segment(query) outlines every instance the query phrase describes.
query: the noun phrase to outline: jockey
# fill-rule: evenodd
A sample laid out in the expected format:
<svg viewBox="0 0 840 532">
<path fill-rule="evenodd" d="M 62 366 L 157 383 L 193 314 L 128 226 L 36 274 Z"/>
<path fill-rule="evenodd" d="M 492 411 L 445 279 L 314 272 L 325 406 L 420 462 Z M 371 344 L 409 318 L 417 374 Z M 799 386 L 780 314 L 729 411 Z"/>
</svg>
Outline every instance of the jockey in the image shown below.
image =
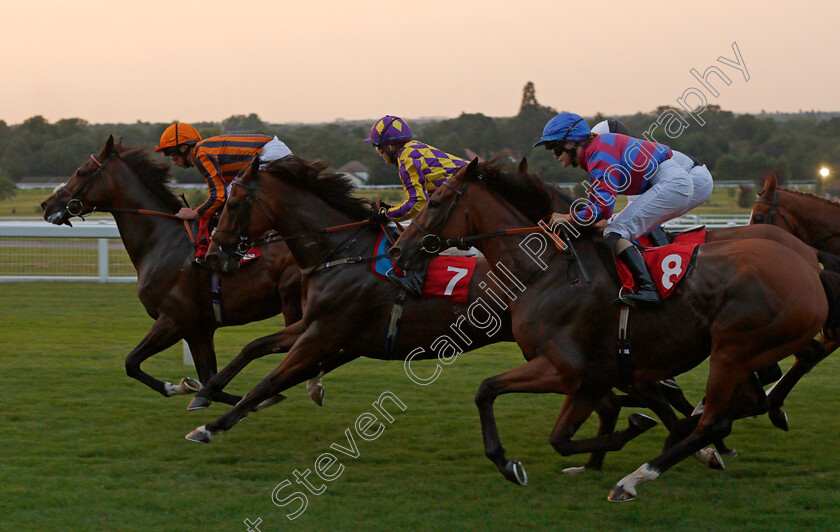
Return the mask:
<svg viewBox="0 0 840 532">
<path fill-rule="evenodd" d="M 551 119 L 546 125 L 541 138 L 533 147 L 544 145 L 564 167 L 579 166 L 589 173 L 591 188 L 585 205 L 568 214 L 553 213 L 551 220 L 552 225 L 562 222 L 583 226 L 611 217 L 617 194 L 638 194 L 638 198 L 608 223 L 604 230 L 604 237 L 613 250 L 614 255 L 626 265 L 634 277 L 638 289 L 636 293 L 620 296 L 624 303 L 634 305 L 651 305 L 661 303 L 653 280 L 641 255 L 632 242 L 647 231 L 679 215 L 686 208 L 694 193 L 692 179 L 683 167 L 673 160 L 673 151 L 667 146 L 619 134 L 593 134 L 586 123 L 579 115 L 564 112 Z"/>
<path fill-rule="evenodd" d="M 681 216 L 696 207 L 706 202 L 709 198 L 713 189 L 713 181 L 712 176 L 705 165 L 697 158 L 672 149 L 673 154 L 672 159 L 685 169 L 692 179 L 694 190 L 693 195 L 683 211 L 676 216 Z M 592 127 L 591 132 L 597 134 L 614 133 L 631 136 L 626 126 L 620 121 L 616 119 L 611 119 L 600 122 Z M 665 232 L 660 225 L 647 232 L 648 238 L 657 246 L 667 245 L 669 241 Z M 627 196 L 628 204 L 635 200 L 637 196 Z"/>
<path fill-rule="evenodd" d="M 370 143 L 387 164 L 392 164 L 398 167 L 400 180 L 404 188 L 405 200 L 400 205 L 386 209 L 384 215 L 388 220 L 401 221 L 413 218 L 421 210 L 428 200 L 429 196 L 461 167 L 469 162 L 434 147 L 412 139 L 412 133 L 407 123 L 399 117 L 387 115 L 377 121 L 370 130 L 370 136 L 363 141 Z M 390 277 L 397 285 L 416 295 L 421 295 L 425 272 L 419 271 L 407 273 L 405 278 Z"/>
<path fill-rule="evenodd" d="M 256 134 L 236 134 L 217 136 L 203 139 L 194 127 L 185 123 L 176 123 L 169 126 L 163 133 L 156 150 L 171 158 L 174 165 L 183 168 L 196 167 L 205 179 L 209 190 L 209 197 L 195 209 L 184 207 L 175 216 L 185 220 L 199 219 L 199 227 L 194 264 L 205 267 L 204 257 L 209 246 L 209 227 L 212 216 L 222 208 L 227 197 L 230 185 L 240 170 L 258 156 L 261 161 L 271 161 L 293 155 L 288 147 L 276 137 Z"/>
</svg>

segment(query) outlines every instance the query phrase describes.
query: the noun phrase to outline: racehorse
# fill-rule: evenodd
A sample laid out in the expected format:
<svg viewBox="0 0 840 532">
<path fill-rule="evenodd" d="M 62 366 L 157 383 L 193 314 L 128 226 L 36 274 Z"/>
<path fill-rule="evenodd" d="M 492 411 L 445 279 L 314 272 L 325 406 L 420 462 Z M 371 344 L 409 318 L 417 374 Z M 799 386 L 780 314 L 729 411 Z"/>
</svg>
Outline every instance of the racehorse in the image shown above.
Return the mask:
<svg viewBox="0 0 840 532">
<path fill-rule="evenodd" d="M 810 246 L 822 251 L 821 258 L 827 269 L 836 267 L 836 261 L 831 261 L 831 255 L 840 255 L 840 204 L 815 195 L 786 189 L 778 186 L 776 175 L 771 173 L 765 178 L 764 188 L 759 194 L 751 211 L 750 224 L 764 224 L 773 225 L 788 232 Z M 768 392 L 771 408 L 771 418 L 776 425 L 788 431 L 787 417 L 781 411 L 784 400 L 797 382 L 817 364 L 840 347 L 840 342 L 821 337 L 822 350 L 807 358 L 798 358 L 781 380 Z"/>
<path fill-rule="evenodd" d="M 469 286 L 468 304 L 439 298 L 405 299 L 401 328 L 391 351 L 385 347 L 391 313 L 399 290 L 389 282 L 371 274 L 368 258 L 382 229 L 366 222 L 371 213 L 367 205 L 351 195 L 352 187 L 343 177 L 322 173 L 327 165 L 295 159 L 270 162 L 262 171 L 257 160 L 236 179 L 213 238 L 206 260 L 224 269 L 237 266 L 232 252 L 241 242 L 273 227 L 286 241 L 293 256 L 303 270 L 304 314 L 302 322 L 250 344 L 200 392 L 193 401 L 201 400 L 203 394 L 218 390 L 251 360 L 265 354 L 289 349 L 279 367 L 247 394 L 242 402 L 212 423 L 198 427 L 186 436 L 192 441 L 209 442 L 214 434 L 228 430 L 264 401 L 306 379 L 323 374 L 358 357 L 404 360 L 408 371 L 411 360 L 438 358 L 451 360 L 455 354 L 495 342 L 513 340 L 507 309 L 489 306 L 490 294 L 481 290 L 490 265 L 480 258 Z M 609 450 L 618 450 L 629 440 L 652 426 L 648 418 L 633 415 L 628 429 L 613 434 L 620 406 L 616 396 L 611 392 L 594 408 L 600 416 L 599 435 L 610 440 Z M 601 449 L 589 459 L 588 467 L 598 469 L 604 456 Z M 324 227 L 342 227 L 341 231 L 327 232 Z M 428 351 L 417 347 L 431 345 Z"/>
<path fill-rule="evenodd" d="M 169 166 L 150 159 L 146 149 L 125 147 L 115 143 L 111 135 L 97 156 L 93 155 L 81 165 L 65 184 L 41 204 L 45 219 L 51 223 L 72 225 L 69 220 L 72 216 L 83 216 L 95 210 L 111 212 L 117 224 L 121 238 L 138 275 L 138 295 L 147 313 L 156 321 L 142 341 L 126 356 L 125 365 L 127 374 L 165 396 L 196 392 L 201 386 L 192 379 L 184 379 L 177 385 L 161 381 L 142 371 L 139 364 L 184 338 L 190 348 L 200 382 L 205 385 L 217 371 L 213 335 L 218 326 L 212 307 L 210 289 L 210 272 L 191 264 L 194 249 L 184 223 L 172 215 L 182 206 L 167 186 Z M 222 276 L 223 298 L 223 326 L 237 325 L 268 318 L 283 311 L 287 324 L 300 320 L 300 271 L 284 244 L 265 249 L 261 257 L 240 273 Z M 234 405 L 241 398 L 222 392 L 213 398 Z"/>
<path fill-rule="evenodd" d="M 553 212 L 553 195 L 536 176 L 513 176 L 494 165 L 479 165 L 473 160 L 437 191 L 390 251 L 398 268 L 414 270 L 433 252 L 445 245 L 464 245 L 465 235 L 475 235 L 473 242 L 496 268 L 500 264 L 527 288 L 510 303 L 513 332 L 527 363 L 482 382 L 476 395 L 486 453 L 506 479 L 522 485 L 521 478 L 505 456 L 496 427 L 493 409 L 494 398 L 506 393 L 562 393 L 567 395 L 549 441 L 561 455 L 592 451 L 595 440 L 572 441 L 573 435 L 605 394 L 614 387 L 622 389 L 625 376 L 617 356 L 619 310 L 611 304 L 619 288 L 611 251 L 591 228 L 583 228 L 579 238 L 567 241 L 548 257 L 534 253 L 533 233 L 525 239 L 509 236 L 510 229 L 532 227 Z M 631 345 L 630 378 L 634 381 L 662 380 L 682 373 L 711 358 L 704 413 L 679 421 L 672 429 L 663 453 L 617 483 L 608 498 L 616 502 L 635 498 L 637 484 L 653 479 L 702 447 L 729 434 L 734 419 L 767 412 L 768 400 L 753 372 L 809 346 L 820 328 L 834 329 L 840 321 L 840 312 L 834 303 L 840 288 L 840 274 L 820 270 L 799 253 L 767 239 L 740 239 L 699 246 L 695 265 L 660 307 L 634 312 L 627 337 Z M 547 237 L 539 249 L 554 249 Z"/>
</svg>

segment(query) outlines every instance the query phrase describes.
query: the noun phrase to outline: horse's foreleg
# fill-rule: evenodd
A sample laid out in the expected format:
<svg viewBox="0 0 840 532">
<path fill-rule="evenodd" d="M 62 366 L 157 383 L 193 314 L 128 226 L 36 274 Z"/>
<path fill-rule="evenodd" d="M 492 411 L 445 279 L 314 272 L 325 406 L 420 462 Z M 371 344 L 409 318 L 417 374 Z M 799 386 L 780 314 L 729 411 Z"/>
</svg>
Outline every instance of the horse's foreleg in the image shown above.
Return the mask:
<svg viewBox="0 0 840 532">
<path fill-rule="evenodd" d="M 651 417 L 636 413 L 630 415 L 628 428 L 614 433 L 618 412 L 615 408 L 618 404 L 617 400 L 594 400 L 592 396 L 577 392 L 566 397 L 551 435 L 550 442 L 557 452 L 564 456 L 590 452 L 596 459 L 607 452 L 620 450 L 629 441 L 657 424 Z M 597 436 L 580 440 L 571 439 L 580 427 L 595 409 L 602 421 Z M 566 468 L 563 473 L 576 473 L 584 469 L 600 469 L 603 459 L 599 462 L 593 462 L 592 458 L 584 468 Z"/>
<path fill-rule="evenodd" d="M 259 383 L 234 407 L 215 421 L 194 430 L 185 437 L 190 440 L 204 443 L 209 442 L 213 434 L 228 430 L 241 420 L 264 401 L 273 398 L 279 393 L 295 385 L 319 374 L 324 363 L 334 367 L 356 357 L 340 354 L 336 346 L 317 333 L 311 333 L 301 336 L 278 367 Z M 335 360 L 343 356 L 344 360 Z"/>
<path fill-rule="evenodd" d="M 785 374 L 767 393 L 770 404 L 768 415 L 775 426 L 785 430 L 789 430 L 786 414 L 781 410 L 785 399 L 792 390 L 796 383 L 817 364 L 824 359 L 838 347 L 840 343 L 828 340 L 821 336 L 820 341 L 813 340 L 794 355 L 796 359 L 793 365 Z"/>
<path fill-rule="evenodd" d="M 161 315 L 143 339 L 127 356 L 125 360 L 125 369 L 128 376 L 145 384 L 165 397 L 178 394 L 179 390 L 178 386 L 154 378 L 140 369 L 140 365 L 148 358 L 170 347 L 182 338 L 182 333 L 168 316 Z"/>
<path fill-rule="evenodd" d="M 303 322 L 299 321 L 276 333 L 255 340 L 246 345 L 237 356 L 207 382 L 204 387 L 193 399 L 188 406 L 187 410 L 194 410 L 209 406 L 212 400 L 224 400 L 219 398 L 223 388 L 252 361 L 271 353 L 283 353 L 289 351 L 305 329 Z M 228 404 L 234 405 L 240 401 L 238 400 Z"/>
<path fill-rule="evenodd" d="M 496 397 L 506 393 L 518 392 L 527 393 L 562 392 L 562 380 L 550 362 L 544 357 L 539 357 L 501 374 L 484 380 L 479 387 L 475 399 L 479 412 L 486 456 L 494 463 L 505 478 L 522 486 L 527 485 L 527 475 L 524 468 L 520 462 L 507 460 L 498 433 L 493 410 L 493 404 Z"/>
</svg>

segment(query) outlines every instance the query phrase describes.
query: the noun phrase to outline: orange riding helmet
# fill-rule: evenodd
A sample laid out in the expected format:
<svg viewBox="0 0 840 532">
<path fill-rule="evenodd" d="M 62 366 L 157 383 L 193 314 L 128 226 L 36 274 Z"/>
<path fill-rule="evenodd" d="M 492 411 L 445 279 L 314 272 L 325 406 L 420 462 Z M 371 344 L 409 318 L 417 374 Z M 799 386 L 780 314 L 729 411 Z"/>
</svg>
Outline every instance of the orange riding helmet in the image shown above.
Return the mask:
<svg viewBox="0 0 840 532">
<path fill-rule="evenodd" d="M 174 123 L 168 127 L 161 136 L 160 141 L 160 145 L 156 147 L 155 152 L 162 152 L 168 148 L 172 148 L 182 144 L 194 144 L 201 140 L 201 136 L 194 127 L 186 123 Z"/>
</svg>

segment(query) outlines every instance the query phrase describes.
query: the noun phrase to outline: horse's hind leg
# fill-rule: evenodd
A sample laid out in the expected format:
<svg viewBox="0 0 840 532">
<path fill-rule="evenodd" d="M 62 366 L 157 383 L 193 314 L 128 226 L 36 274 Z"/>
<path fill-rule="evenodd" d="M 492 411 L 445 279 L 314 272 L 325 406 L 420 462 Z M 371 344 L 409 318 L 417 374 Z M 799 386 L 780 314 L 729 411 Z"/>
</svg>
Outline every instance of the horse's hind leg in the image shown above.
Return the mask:
<svg viewBox="0 0 840 532">
<path fill-rule="evenodd" d="M 182 332 L 168 316 L 161 315 L 143 339 L 127 356 L 125 360 L 125 367 L 127 375 L 145 384 L 162 395 L 166 397 L 180 393 L 179 387 L 167 382 L 161 381 L 142 371 L 139 366 L 148 358 L 170 347 L 182 338 Z"/>
<path fill-rule="evenodd" d="M 608 500 L 615 502 L 631 500 L 636 497 L 636 488 L 638 484 L 654 480 L 660 475 L 684 459 L 716 440 L 722 439 L 730 433 L 733 419 L 763 413 L 767 410 L 768 401 L 754 374 L 746 373 L 739 368 L 716 364 L 713 360 L 707 385 L 707 400 L 705 409 L 692 433 L 681 440 L 669 445 L 663 453 L 621 480 L 615 485 L 608 496 Z M 695 423 L 696 417 L 682 419 L 675 427 L 668 439 L 677 440 L 681 425 L 688 426 Z"/>
<path fill-rule="evenodd" d="M 246 345 L 237 356 L 207 382 L 204 387 L 191 401 L 187 409 L 192 410 L 208 407 L 227 384 L 252 361 L 272 353 L 280 353 L 287 352 L 294 344 L 305 329 L 305 325 L 301 320 L 275 333 L 255 340 Z M 236 404 L 239 400 L 229 404 Z"/>
<path fill-rule="evenodd" d="M 768 414 L 773 425 L 784 430 L 789 430 L 786 414 L 782 410 L 783 402 L 798 381 L 817 364 L 824 359 L 838 347 L 840 343 L 821 338 L 821 341 L 813 340 L 794 355 L 796 359 L 793 365 L 785 374 L 768 392 L 768 397 L 770 401 L 770 405 Z"/>
</svg>

